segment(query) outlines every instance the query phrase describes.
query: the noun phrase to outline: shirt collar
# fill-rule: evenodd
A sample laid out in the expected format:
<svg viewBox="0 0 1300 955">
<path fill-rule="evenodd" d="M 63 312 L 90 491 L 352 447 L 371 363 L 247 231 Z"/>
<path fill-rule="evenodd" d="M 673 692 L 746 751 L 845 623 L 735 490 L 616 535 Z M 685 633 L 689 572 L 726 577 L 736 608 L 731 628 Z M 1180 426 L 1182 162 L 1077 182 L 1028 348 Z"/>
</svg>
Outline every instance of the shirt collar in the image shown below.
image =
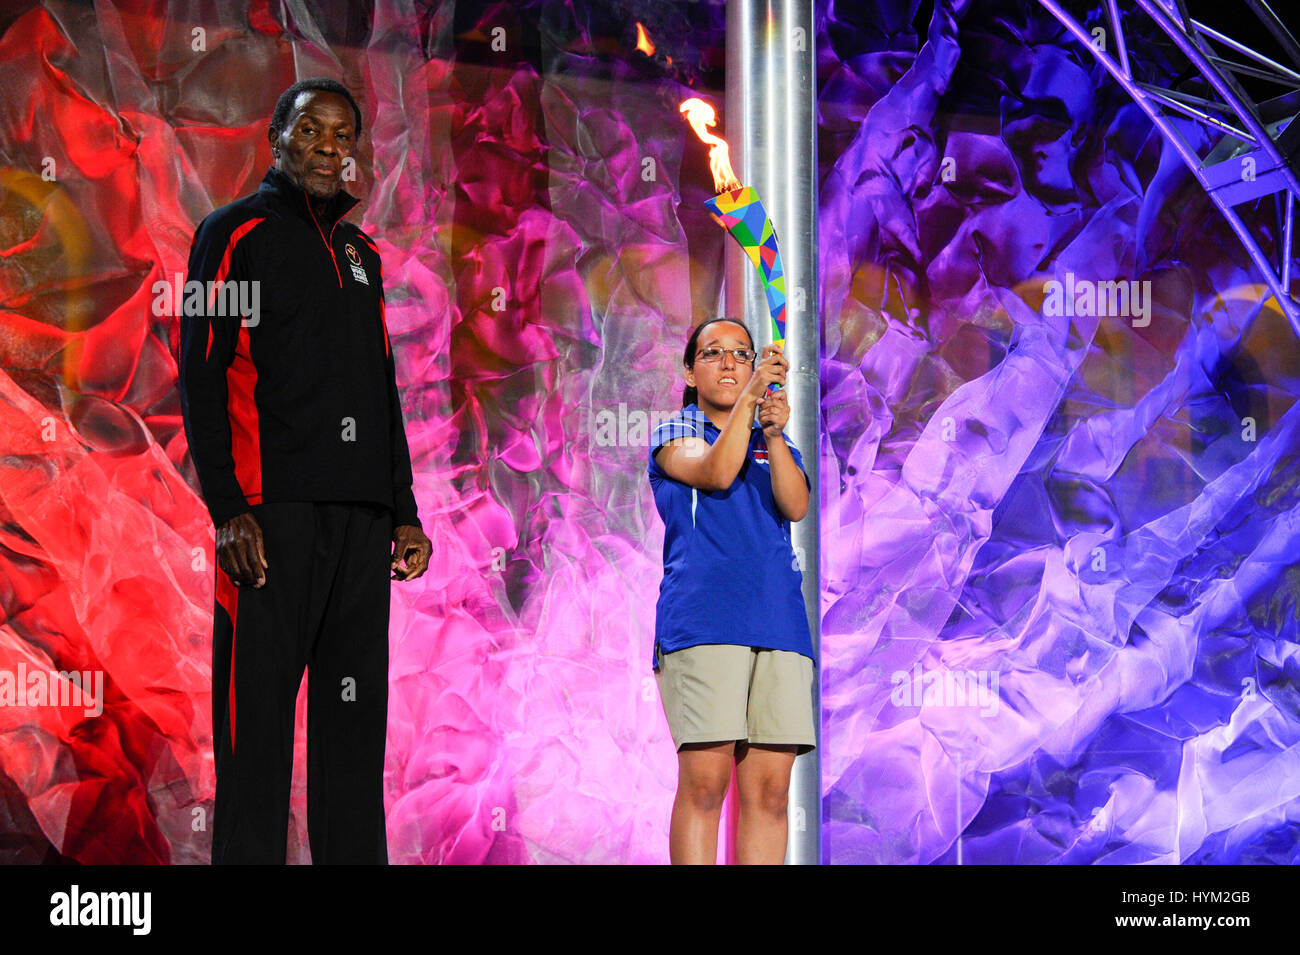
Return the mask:
<svg viewBox="0 0 1300 955">
<path fill-rule="evenodd" d="M 719 430 L 702 412 L 696 403 L 690 403 L 683 408 L 682 413 L 682 417 L 697 424 L 701 424 L 707 427 L 715 430 Z"/>
<path fill-rule="evenodd" d="M 720 432 L 720 429 L 701 411 L 696 403 L 691 403 L 683 408 L 682 415 L 699 423 L 703 423 L 704 427 Z M 751 432 L 760 428 L 758 424 L 751 422 Z"/>
</svg>

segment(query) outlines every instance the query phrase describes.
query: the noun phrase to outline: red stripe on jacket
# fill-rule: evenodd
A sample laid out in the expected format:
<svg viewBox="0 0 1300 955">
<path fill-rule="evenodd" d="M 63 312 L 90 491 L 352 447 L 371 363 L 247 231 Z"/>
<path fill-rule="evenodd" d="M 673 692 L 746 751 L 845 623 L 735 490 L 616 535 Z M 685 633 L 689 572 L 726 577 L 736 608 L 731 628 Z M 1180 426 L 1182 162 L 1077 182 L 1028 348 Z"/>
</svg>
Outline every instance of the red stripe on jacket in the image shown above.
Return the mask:
<svg viewBox="0 0 1300 955">
<path fill-rule="evenodd" d="M 249 329 L 241 324 L 234 357 L 226 372 L 228 397 L 227 405 L 231 437 L 231 452 L 234 463 L 235 477 L 249 504 L 254 505 L 262 503 L 263 480 L 260 445 L 259 415 L 254 396 L 257 380 L 257 370 L 252 358 Z"/>
<path fill-rule="evenodd" d="M 385 355 L 388 356 L 390 352 L 390 346 L 386 323 L 386 301 L 381 287 L 380 294 L 381 316 L 381 324 L 385 341 Z M 378 255 L 378 250 L 376 245 L 364 234 L 360 234 L 360 238 Z M 381 271 L 380 282 L 382 287 L 382 273 Z"/>
<path fill-rule="evenodd" d="M 209 309 L 211 309 L 217 288 L 217 283 L 223 282 L 229 271 L 232 254 L 238 242 L 250 231 L 264 220 L 264 218 L 253 218 L 232 232 L 217 271 L 213 280 L 212 293 L 209 297 Z M 207 347 L 205 351 L 205 360 L 209 357 L 213 338 L 211 320 L 209 320 Z"/>
</svg>

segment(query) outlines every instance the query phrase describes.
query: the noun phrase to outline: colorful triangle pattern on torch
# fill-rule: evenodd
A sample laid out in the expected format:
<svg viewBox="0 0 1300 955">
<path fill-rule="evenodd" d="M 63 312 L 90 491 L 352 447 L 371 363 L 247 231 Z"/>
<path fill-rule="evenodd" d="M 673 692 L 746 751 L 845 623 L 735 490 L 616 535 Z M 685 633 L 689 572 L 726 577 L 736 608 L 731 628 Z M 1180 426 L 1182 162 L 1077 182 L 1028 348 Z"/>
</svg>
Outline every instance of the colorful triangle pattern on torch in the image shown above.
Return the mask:
<svg viewBox="0 0 1300 955">
<path fill-rule="evenodd" d="M 703 203 L 713 216 L 738 242 L 758 271 L 765 290 L 772 323 L 773 341 L 784 347 L 786 316 L 786 288 L 783 267 L 776 234 L 771 221 L 754 187 L 743 187 L 717 196 Z"/>
</svg>

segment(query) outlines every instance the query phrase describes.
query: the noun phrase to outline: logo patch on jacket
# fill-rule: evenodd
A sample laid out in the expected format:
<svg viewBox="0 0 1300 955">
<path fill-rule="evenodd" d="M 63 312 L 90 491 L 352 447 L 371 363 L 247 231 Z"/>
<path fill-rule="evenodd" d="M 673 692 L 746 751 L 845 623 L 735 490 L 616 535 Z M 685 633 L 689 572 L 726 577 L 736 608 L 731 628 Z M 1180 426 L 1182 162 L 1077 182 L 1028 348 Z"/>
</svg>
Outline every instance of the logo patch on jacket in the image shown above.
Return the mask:
<svg viewBox="0 0 1300 955">
<path fill-rule="evenodd" d="M 768 451 L 764 437 L 760 435 L 752 451 L 755 461 L 766 466 L 769 462 Z"/>
<path fill-rule="evenodd" d="M 367 285 L 369 284 L 367 274 L 361 264 L 360 256 L 356 248 L 351 243 L 345 244 L 345 251 L 351 268 L 353 279 Z"/>
</svg>

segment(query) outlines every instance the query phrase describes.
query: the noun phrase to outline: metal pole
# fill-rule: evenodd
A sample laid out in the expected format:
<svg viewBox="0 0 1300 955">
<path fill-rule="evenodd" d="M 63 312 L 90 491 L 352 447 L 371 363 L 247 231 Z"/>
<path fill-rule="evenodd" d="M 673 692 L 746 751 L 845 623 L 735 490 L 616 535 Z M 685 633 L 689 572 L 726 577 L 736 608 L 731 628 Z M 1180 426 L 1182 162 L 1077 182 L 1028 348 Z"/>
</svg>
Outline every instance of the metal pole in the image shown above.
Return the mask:
<svg viewBox="0 0 1300 955">
<path fill-rule="evenodd" d="M 820 330 L 817 306 L 816 149 L 813 10 L 811 0 L 727 0 L 726 132 L 740 181 L 755 188 L 768 211 L 778 237 L 787 283 L 787 354 L 792 365 L 788 383 L 791 417 L 788 432 L 801 451 L 813 487 L 807 517 L 793 526 L 792 539 L 803 570 L 803 593 L 815 650 L 819 654 L 819 476 Z M 818 864 L 821 860 L 820 695 L 815 685 L 814 702 L 818 725 L 818 751 L 796 758 L 790 789 L 788 864 Z M 770 319 L 761 283 L 742 256 L 739 270 L 728 262 L 728 313 L 740 313 L 763 344 L 771 342 Z M 736 290 L 743 290 L 743 304 L 733 297 Z M 732 280 L 738 270 L 744 279 Z"/>
</svg>

